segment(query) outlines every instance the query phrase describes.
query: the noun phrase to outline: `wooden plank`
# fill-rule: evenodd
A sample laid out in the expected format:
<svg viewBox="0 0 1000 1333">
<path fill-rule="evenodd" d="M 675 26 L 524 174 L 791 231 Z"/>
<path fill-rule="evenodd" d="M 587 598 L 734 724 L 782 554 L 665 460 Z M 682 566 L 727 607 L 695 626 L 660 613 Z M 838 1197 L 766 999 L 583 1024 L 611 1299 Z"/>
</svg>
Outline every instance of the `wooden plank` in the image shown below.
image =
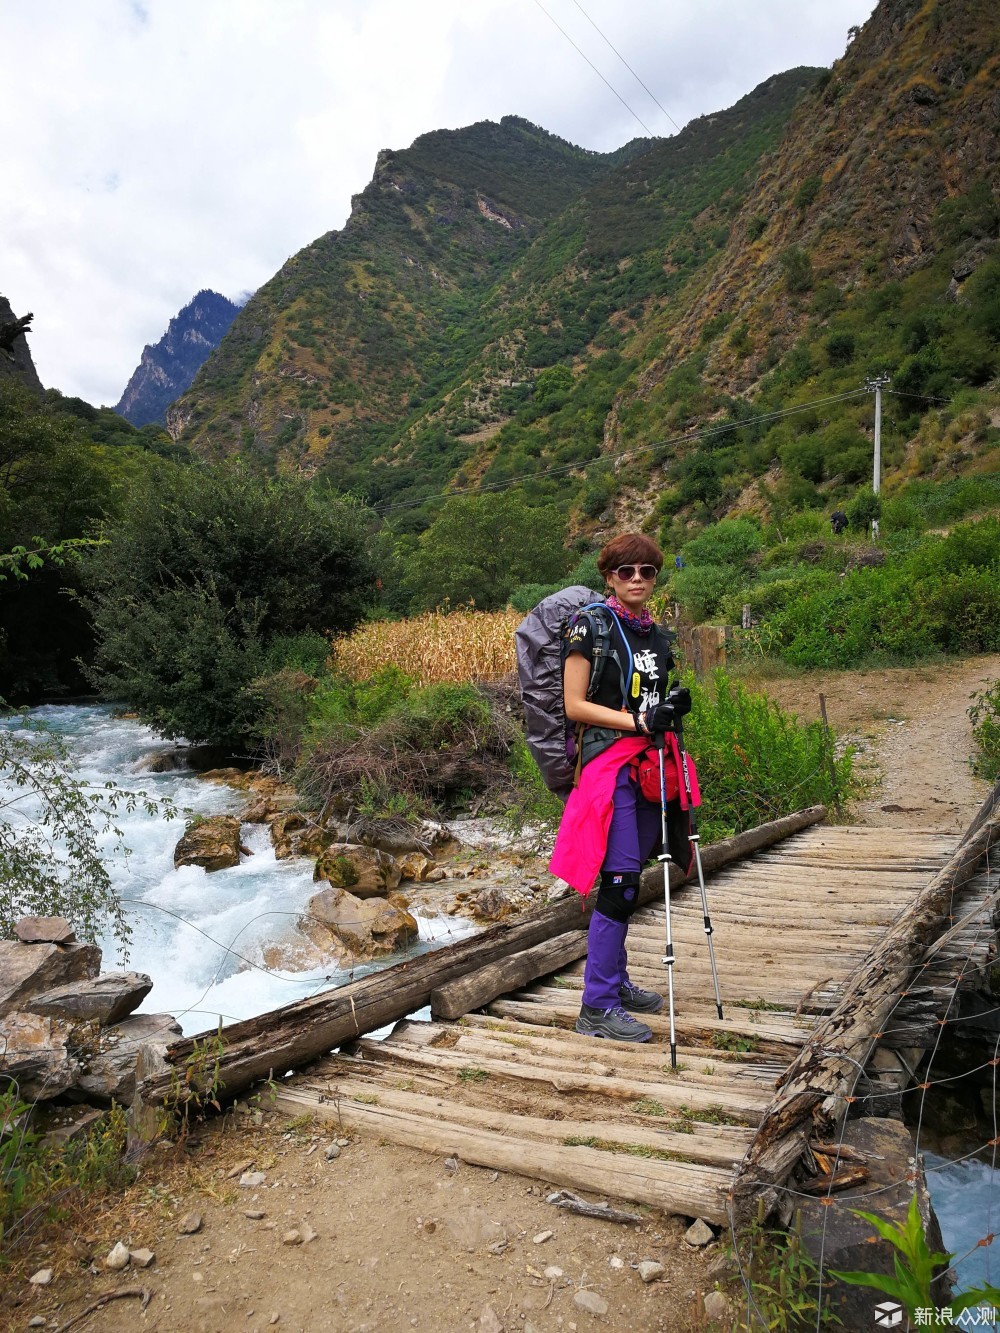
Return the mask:
<svg viewBox="0 0 1000 1333">
<path fill-rule="evenodd" d="M 524 919 L 488 928 L 485 932 L 339 987 L 224 1028 L 225 1049 L 212 1071 L 192 1081 L 190 1095 L 205 1091 L 204 1082 L 216 1077 L 229 1097 L 278 1070 L 301 1066 L 341 1043 L 398 1020 L 426 1005 L 435 989 L 465 973 L 588 923 L 575 894 L 542 907 Z M 706 875 L 753 854 L 826 818 L 825 806 L 814 806 L 705 848 L 702 859 Z M 198 1043 L 215 1034 L 204 1033 L 175 1042 L 166 1050 L 167 1073 L 144 1080 L 139 1092 L 146 1103 L 164 1102 L 176 1088 L 175 1068 L 188 1062 Z M 662 874 L 658 869 L 644 875 L 640 887 L 640 903 L 656 896 L 662 889 Z M 678 886 L 684 878 L 675 870 Z"/>
<path fill-rule="evenodd" d="M 513 990 L 552 972 L 568 962 L 576 960 L 587 952 L 587 940 L 584 931 L 574 930 L 543 942 L 529 949 L 489 964 L 435 989 L 430 996 L 431 1013 L 436 1018 L 455 1019 L 472 1010 L 483 1006 L 501 994 Z"/>
<path fill-rule="evenodd" d="M 686 1083 L 681 1075 L 668 1076 L 648 1071 L 646 1077 L 627 1078 L 589 1072 L 578 1063 L 569 1069 L 550 1069 L 543 1066 L 494 1059 L 489 1062 L 489 1077 L 544 1084 L 560 1092 L 595 1093 L 603 1097 L 634 1101 L 649 1097 L 660 1101 L 666 1108 L 677 1110 L 683 1105 L 695 1112 L 713 1113 L 720 1111 L 742 1122 L 755 1124 L 771 1099 L 769 1090 L 745 1086 L 736 1093 L 724 1087 L 707 1090 L 702 1086 Z M 438 1048 L 427 1050 L 404 1048 L 390 1049 L 381 1044 L 373 1044 L 372 1057 L 379 1062 L 452 1071 L 456 1074 L 473 1067 L 467 1057 Z"/>
<path fill-rule="evenodd" d="M 645 1203 L 669 1213 L 696 1216 L 720 1225 L 725 1221 L 727 1196 L 733 1173 L 726 1168 L 683 1162 L 651 1160 L 625 1153 L 505 1137 L 469 1125 L 442 1120 L 430 1122 L 422 1116 L 375 1105 L 342 1100 L 335 1104 L 320 1103 L 314 1111 L 318 1117 L 423 1151 L 456 1156 L 469 1164 L 530 1176 L 561 1187 L 595 1192 L 606 1197 Z"/>
<path fill-rule="evenodd" d="M 470 1126 L 509 1137 L 561 1142 L 571 1138 L 588 1138 L 649 1148 L 656 1152 L 673 1153 L 689 1161 L 732 1168 L 741 1160 L 754 1134 L 750 1128 L 699 1125 L 699 1133 L 682 1133 L 659 1126 L 651 1116 L 642 1123 L 605 1119 L 548 1119 L 506 1112 L 496 1107 L 483 1108 L 433 1095 L 428 1096 L 377 1085 L 378 1106 Z M 313 1084 L 283 1084 L 268 1099 L 268 1106 L 294 1117 L 310 1111 L 315 1114 L 320 1107 L 352 1100 L 356 1092 L 350 1080 L 339 1080 L 319 1088 Z"/>
</svg>

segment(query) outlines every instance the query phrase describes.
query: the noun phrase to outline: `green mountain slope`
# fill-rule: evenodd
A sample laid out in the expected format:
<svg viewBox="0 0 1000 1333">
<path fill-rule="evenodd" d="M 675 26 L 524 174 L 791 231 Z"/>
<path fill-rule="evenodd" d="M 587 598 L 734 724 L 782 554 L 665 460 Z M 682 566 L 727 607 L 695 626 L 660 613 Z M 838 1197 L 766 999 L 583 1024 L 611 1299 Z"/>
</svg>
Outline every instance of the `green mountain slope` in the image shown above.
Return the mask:
<svg viewBox="0 0 1000 1333">
<path fill-rule="evenodd" d="M 381 154 L 372 183 L 356 198 L 349 224 L 303 250 L 253 299 L 173 414 L 173 429 L 203 455 L 245 450 L 277 468 L 298 468 L 362 495 L 385 517 L 405 552 L 436 515 L 443 493 L 514 485 L 531 505 L 555 503 L 567 519 L 569 540 L 583 550 L 611 523 L 641 524 L 670 544 L 731 511 L 769 516 L 845 503 L 871 474 L 872 398 L 858 392 L 872 373 L 892 375 L 882 442 L 889 484 L 997 468 L 994 377 L 1000 367 L 999 201 L 997 195 L 1000 29 L 990 0 L 884 0 L 832 71 L 796 70 L 769 80 L 728 110 L 698 119 L 671 140 L 637 141 L 608 158 L 583 152 L 515 118 L 424 136 L 405 152 Z"/>
<path fill-rule="evenodd" d="M 294 256 L 247 304 L 223 343 L 169 414 L 170 429 L 210 456 L 243 450 L 275 464 L 313 470 L 330 457 L 342 468 L 366 464 L 395 425 L 467 360 L 470 326 L 481 298 L 548 220 L 633 148 L 605 156 L 586 152 L 516 117 L 422 136 L 406 151 L 380 153 L 372 182 L 355 198 L 344 230 L 326 234 Z"/>
</svg>

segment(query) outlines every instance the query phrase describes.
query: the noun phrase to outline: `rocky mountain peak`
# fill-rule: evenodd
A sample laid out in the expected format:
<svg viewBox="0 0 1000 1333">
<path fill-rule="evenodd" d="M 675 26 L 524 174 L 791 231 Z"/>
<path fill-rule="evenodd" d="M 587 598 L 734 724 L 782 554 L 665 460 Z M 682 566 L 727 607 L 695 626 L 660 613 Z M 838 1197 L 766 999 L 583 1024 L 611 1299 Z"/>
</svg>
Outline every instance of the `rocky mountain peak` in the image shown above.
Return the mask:
<svg viewBox="0 0 1000 1333">
<path fill-rule="evenodd" d="M 241 306 L 214 291 L 202 289 L 170 322 L 166 332 L 157 344 L 145 346 L 139 363 L 115 409 L 135 426 L 164 422 L 168 406 L 189 388 L 196 374 L 228 330 Z"/>
</svg>

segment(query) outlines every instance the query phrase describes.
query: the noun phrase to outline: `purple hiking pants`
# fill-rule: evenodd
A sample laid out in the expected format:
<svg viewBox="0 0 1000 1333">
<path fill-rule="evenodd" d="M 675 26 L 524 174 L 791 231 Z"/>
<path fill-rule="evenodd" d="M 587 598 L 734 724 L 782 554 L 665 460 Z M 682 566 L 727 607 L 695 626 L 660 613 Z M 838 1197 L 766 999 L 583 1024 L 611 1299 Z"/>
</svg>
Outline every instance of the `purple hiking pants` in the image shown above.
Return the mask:
<svg viewBox="0 0 1000 1333">
<path fill-rule="evenodd" d="M 629 775 L 629 766 L 624 764 L 618 774 L 613 801 L 613 810 L 602 872 L 638 873 L 653 850 L 661 831 L 661 812 L 659 806 L 646 801 Z M 628 978 L 625 942 L 629 923 L 615 921 L 596 910 L 592 913 L 588 934 L 588 951 L 584 974 L 583 1003 L 593 1008 L 606 1009 L 619 1005 L 618 987 Z"/>
</svg>

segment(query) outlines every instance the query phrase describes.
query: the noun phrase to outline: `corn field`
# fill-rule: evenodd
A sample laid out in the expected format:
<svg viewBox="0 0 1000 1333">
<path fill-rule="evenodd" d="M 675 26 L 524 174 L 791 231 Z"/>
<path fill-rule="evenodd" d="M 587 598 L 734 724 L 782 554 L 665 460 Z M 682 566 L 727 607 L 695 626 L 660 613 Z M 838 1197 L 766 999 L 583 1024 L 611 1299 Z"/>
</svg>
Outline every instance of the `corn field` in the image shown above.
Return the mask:
<svg viewBox="0 0 1000 1333">
<path fill-rule="evenodd" d="M 515 670 L 513 632 L 524 616 L 512 609 L 493 613 L 458 610 L 445 614 L 437 611 L 398 621 L 370 622 L 334 645 L 330 664 L 354 680 L 365 680 L 386 667 L 394 666 L 422 686 L 445 682 L 457 683 L 497 679 Z"/>
</svg>

